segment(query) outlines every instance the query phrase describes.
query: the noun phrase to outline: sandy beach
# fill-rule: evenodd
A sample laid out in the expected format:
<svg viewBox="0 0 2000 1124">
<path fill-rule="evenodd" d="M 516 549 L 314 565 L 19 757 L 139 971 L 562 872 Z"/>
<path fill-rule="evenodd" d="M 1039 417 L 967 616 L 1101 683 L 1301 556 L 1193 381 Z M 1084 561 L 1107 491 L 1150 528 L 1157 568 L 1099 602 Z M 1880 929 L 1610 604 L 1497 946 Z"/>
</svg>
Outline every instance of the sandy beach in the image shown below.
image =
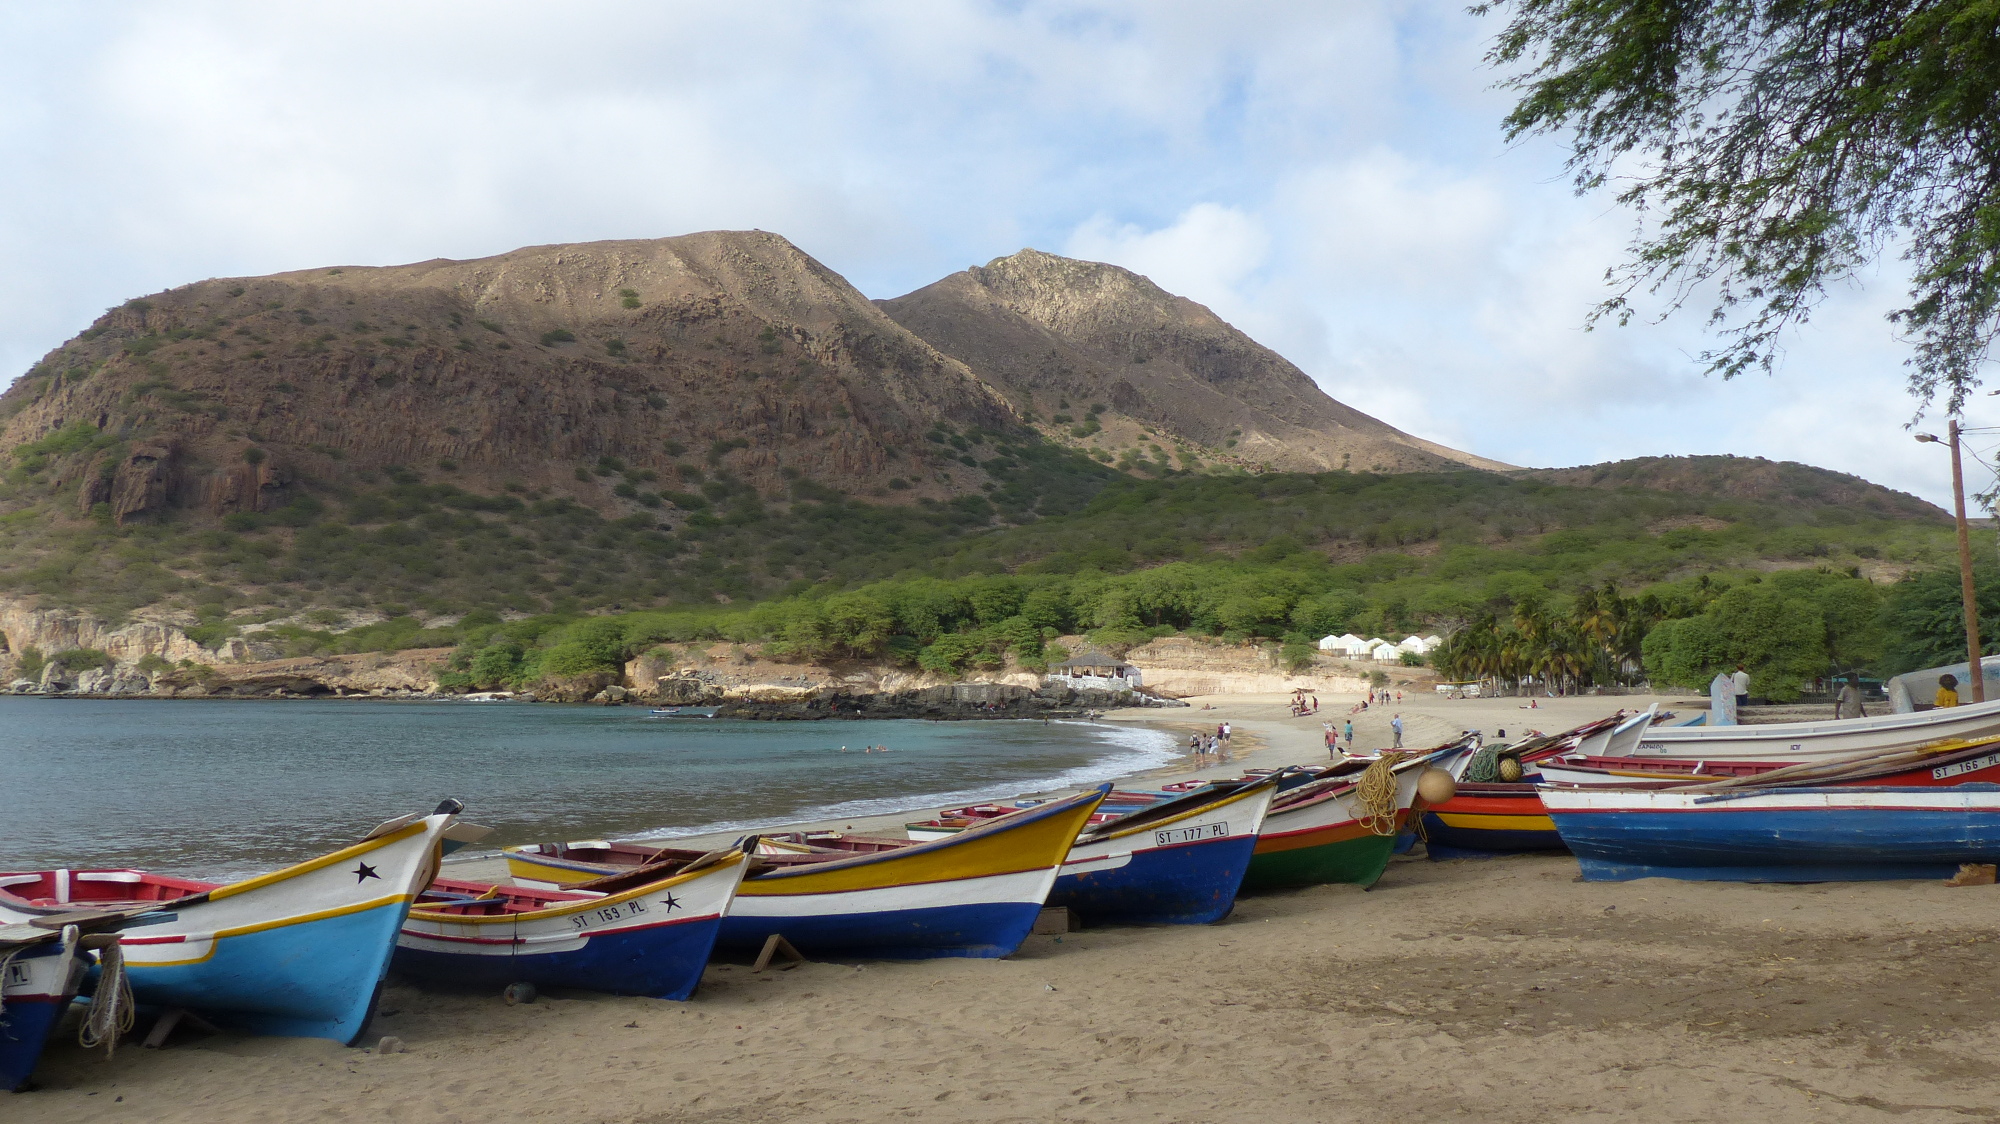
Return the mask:
<svg viewBox="0 0 2000 1124">
<path fill-rule="evenodd" d="M 1672 883 L 1582 884 L 1567 855 L 1443 862 L 1401 857 L 1372 891 L 1334 885 L 1243 898 L 1229 920 L 1211 927 L 1108 928 L 1036 937 L 1008 961 L 819 963 L 753 975 L 744 964 L 714 964 L 688 1004 L 566 993 L 510 1008 L 496 996 L 390 988 L 372 1034 L 398 1035 L 408 1052 L 383 1054 L 316 1041 L 180 1034 L 164 1051 L 126 1045 L 111 1062 L 64 1037 L 50 1047 L 36 1092 L 0 1099 L 0 1115 L 10 1121 L 395 1121 L 423 1124 L 524 1119 L 581 1122 L 867 1121 L 942 1116 L 967 1121 L 1370 1121 L 1432 1117 L 1502 1121 L 1669 1120 L 1954 1120 L 1995 1116 L 1992 916 L 2000 890 L 1911 883 L 1787 886 Z M 1281 697 L 1196 699 L 1216 710 L 1122 712 L 1106 721 L 1236 723 L 1243 753 L 1215 771 L 1323 758 L 1321 721 L 1344 720 L 1348 701 L 1323 697 L 1320 717 L 1289 719 Z M 1405 700 L 1406 745 L 1429 745 L 1464 728 L 1555 730 L 1648 698 L 1556 700 L 1528 713 L 1514 700 Z M 1362 748 L 1384 744 L 1390 707 L 1356 720 Z"/>
</svg>

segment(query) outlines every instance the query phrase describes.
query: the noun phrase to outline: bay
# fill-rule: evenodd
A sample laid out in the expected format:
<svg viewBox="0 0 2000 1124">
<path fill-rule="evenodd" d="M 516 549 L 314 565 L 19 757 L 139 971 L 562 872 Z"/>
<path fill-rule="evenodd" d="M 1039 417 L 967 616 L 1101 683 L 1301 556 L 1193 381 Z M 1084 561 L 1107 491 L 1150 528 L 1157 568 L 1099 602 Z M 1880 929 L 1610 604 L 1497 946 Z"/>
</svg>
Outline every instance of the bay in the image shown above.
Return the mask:
<svg viewBox="0 0 2000 1124">
<path fill-rule="evenodd" d="M 454 797 L 466 802 L 466 819 L 497 829 L 480 847 L 575 838 L 678 836 L 919 809 L 1114 779 L 1171 760 L 1172 740 L 1157 732 L 1080 722 L 867 720 L 788 722 L 649 718 L 643 708 L 447 702 L 144 700 L 60 700 L 0 696 L 0 870 L 132 866 L 221 879 L 274 868 L 354 842 L 377 822 Z"/>
</svg>

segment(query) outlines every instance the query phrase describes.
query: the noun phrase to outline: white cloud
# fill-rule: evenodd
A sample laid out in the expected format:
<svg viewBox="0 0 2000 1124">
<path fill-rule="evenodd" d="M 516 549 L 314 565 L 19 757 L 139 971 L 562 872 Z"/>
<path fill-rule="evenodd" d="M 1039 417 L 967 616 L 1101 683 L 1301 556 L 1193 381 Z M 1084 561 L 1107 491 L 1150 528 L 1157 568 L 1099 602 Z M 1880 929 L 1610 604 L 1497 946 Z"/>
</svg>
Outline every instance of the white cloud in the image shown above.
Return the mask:
<svg viewBox="0 0 2000 1124">
<path fill-rule="evenodd" d="M 1699 376 L 1700 308 L 1660 325 L 1581 330 L 1630 221 L 1601 198 L 1572 198 L 1554 144 L 1501 145 L 1497 122 L 1507 103 L 1480 59 L 1495 22 L 1465 15 L 1462 0 L 1198 3 L 1188 0 L 802 0 L 737 3 L 359 2 L 319 8 L 236 2 L 0 7 L 0 340 L 0 378 L 16 373 L 116 301 L 204 276 L 482 255 L 534 243 L 753 227 L 782 232 L 879 297 L 1028 245 L 1118 262 L 1207 305 L 1300 364 L 1336 395 L 1407 429 L 1517 463 L 1575 463 L 1643 453 L 1732 451 L 1813 460 L 1941 497 L 1946 477 L 1935 452 L 1908 441 L 1898 345 L 1879 317 L 1894 280 L 1844 293 L 1795 341 L 1779 373 L 1722 383 Z"/>
</svg>

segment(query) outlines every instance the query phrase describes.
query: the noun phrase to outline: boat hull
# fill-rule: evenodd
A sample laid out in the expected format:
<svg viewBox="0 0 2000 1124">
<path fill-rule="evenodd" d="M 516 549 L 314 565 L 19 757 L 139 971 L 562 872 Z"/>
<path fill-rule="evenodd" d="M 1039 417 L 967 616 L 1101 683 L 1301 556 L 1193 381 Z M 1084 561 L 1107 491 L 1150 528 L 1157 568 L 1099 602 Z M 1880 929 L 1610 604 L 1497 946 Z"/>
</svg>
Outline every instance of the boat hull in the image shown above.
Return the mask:
<svg viewBox="0 0 2000 1124">
<path fill-rule="evenodd" d="M 819 863 L 784 868 L 744 878 L 718 931 L 716 948 L 737 953 L 758 951 L 772 935 L 781 935 L 804 955 L 827 959 L 997 958 L 1011 954 L 1027 938 L 1073 843 L 1110 786 L 1039 806 L 940 840 Z M 557 847 L 508 849 L 509 869 L 516 878 L 551 885 L 575 884 L 616 870 L 562 857 Z"/>
<path fill-rule="evenodd" d="M 1046 903 L 1070 908 L 1088 923 L 1207 924 L 1228 916 L 1247 872 L 1276 785 L 1265 784 L 1229 796 L 1170 820 L 1148 823 L 1125 832 L 1113 831 L 1104 838 L 1085 837 L 1072 847 Z"/>
<path fill-rule="evenodd" d="M 1420 812 L 1428 854 L 1433 859 L 1487 856 L 1498 853 L 1559 851 L 1567 849 L 1533 786 L 1485 786 L 1461 785 L 1456 796 Z"/>
<path fill-rule="evenodd" d="M 818 894 L 740 895 L 722 924 L 716 947 L 740 954 L 757 952 L 772 935 L 782 935 L 806 956 L 834 959 L 1000 958 L 1011 954 L 1027 938 L 1055 880 L 1054 865 L 1044 869 L 960 880 L 948 885 L 892 886 Z"/>
<path fill-rule="evenodd" d="M 15 1092 L 27 1087 L 48 1040 L 77 991 L 84 968 L 82 962 L 60 943 L 26 947 L 8 964 L 4 979 L 0 979 L 0 1051 L 0 1091 Z"/>
<path fill-rule="evenodd" d="M 471 917 L 418 907 L 412 910 L 399 938 L 393 965 L 400 976 L 414 982 L 497 988 L 524 981 L 545 988 L 569 988 L 682 1001 L 695 992 L 748 861 L 739 857 L 715 867 L 599 898 L 506 916 Z"/>
<path fill-rule="evenodd" d="M 187 1008 L 220 1025 L 254 1034 L 327 1038 L 352 1044 L 365 1032 L 409 905 L 436 868 L 439 836 L 452 817 L 437 814 L 374 840 L 289 869 L 210 891 L 205 900 L 137 918 L 125 926 L 120 941 L 135 999 L 144 1006 Z"/>
<path fill-rule="evenodd" d="M 1421 766 L 1399 770 L 1395 831 L 1379 835 L 1358 821 L 1364 810 L 1353 789 L 1289 804 L 1280 799 L 1266 816 L 1243 883 L 1244 890 L 1265 890 L 1333 882 L 1373 886 L 1385 870 L 1414 798 Z"/>
<path fill-rule="evenodd" d="M 1708 881 L 1807 882 L 1944 878 L 1964 863 L 2000 860 L 2000 787 L 1983 785 L 1951 789 L 1838 787 L 1817 789 L 1766 790 L 1743 796 L 1652 791 L 1544 790 L 1543 799 L 1557 828 L 1577 858 L 1586 881 L 1622 881 L 1650 877 Z"/>
<path fill-rule="evenodd" d="M 2000 700 L 1915 713 L 1811 722 L 1737 726 L 1657 727 L 1647 730 L 1630 755 L 1701 759 L 1810 760 L 1829 754 L 1912 748 L 1959 740 L 1969 741 L 2000 735 Z"/>
</svg>

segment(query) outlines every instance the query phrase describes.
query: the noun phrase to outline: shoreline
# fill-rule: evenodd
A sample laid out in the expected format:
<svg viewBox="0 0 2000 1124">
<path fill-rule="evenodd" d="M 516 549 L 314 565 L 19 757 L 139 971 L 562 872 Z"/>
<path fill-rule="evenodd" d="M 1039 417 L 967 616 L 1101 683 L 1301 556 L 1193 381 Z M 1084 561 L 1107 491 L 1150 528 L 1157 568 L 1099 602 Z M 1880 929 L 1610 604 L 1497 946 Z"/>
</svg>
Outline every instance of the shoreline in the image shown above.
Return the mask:
<svg viewBox="0 0 2000 1124">
<path fill-rule="evenodd" d="M 1248 769 L 1327 763 L 1323 722 L 1345 723 L 1350 705 L 1360 699 L 1322 696 L 1320 713 L 1294 719 L 1287 711 L 1288 694 L 1196 696 L 1187 709 L 1127 708 L 1103 713 L 1095 724 L 1136 726 L 1177 737 L 1172 760 L 1155 767 L 1136 770 L 1110 778 L 1113 787 L 1230 778 Z M 1668 697 L 1626 695 L 1539 699 L 1536 711 L 1525 710 L 1526 699 L 1505 698 L 1452 700 L 1417 696 L 1355 714 L 1356 745 L 1364 751 L 1389 747 L 1389 717 L 1400 712 L 1405 719 L 1405 748 L 1426 748 L 1450 741 L 1467 729 L 1481 729 L 1490 736 L 1505 728 L 1508 740 L 1516 740 L 1531 728 L 1553 733 L 1620 710 L 1641 710 L 1657 701 L 1666 710 Z M 836 830 L 903 837 L 905 824 L 930 819 L 949 804 L 915 803 L 906 808 L 885 813 L 800 820 L 758 830 Z M 1184 745 L 1188 733 L 1230 721 L 1238 742 L 1227 759 L 1196 768 Z M 505 860 L 495 851 L 445 860 L 454 877 L 501 882 L 508 878 Z M 622 838 L 716 849 L 752 832 L 748 828 L 685 834 L 635 833 Z M 969 803 L 1056 797 L 1080 790 L 1076 786 L 1024 788 L 1012 794 Z"/>
<path fill-rule="evenodd" d="M 171 1124 L 395 1119 L 405 1124 L 462 1124 L 529 1115 L 558 1124 L 868 1123 L 943 1115 L 972 1124 L 1025 1121 L 1251 1124 L 1298 1120 L 1353 1124 L 1385 1118 L 1582 1122 L 1665 1114 L 1671 1120 L 1859 1124 L 1890 1114 L 1937 1121 L 1988 1115 L 2000 1088 L 1990 1063 L 2000 1024 L 1977 984 L 1989 974 L 1995 889 L 1914 882 L 1789 885 L 1672 882 L 1583 883 L 1567 854 L 1442 861 L 1398 856 L 1374 889 L 1335 884 L 1243 896 L 1230 917 L 1210 926 L 1107 927 L 1032 937 L 1009 959 L 823 962 L 755 974 L 744 963 L 712 962 L 687 1003 L 561 991 L 509 1006 L 493 990 L 423 991 L 391 979 L 366 1044 L 393 1034 L 403 1050 L 349 1049 L 327 1041 L 178 1032 L 166 1049 L 84 1053 L 69 1033 L 50 1042 L 35 1092 L 0 1097 L 10 1123 L 132 1119 Z M 1413 746 L 1468 728 L 1557 730 L 1648 698 L 1558 700 L 1524 716 L 1517 700 L 1403 703 Z M 1234 696 L 1199 714 L 1238 725 L 1244 751 L 1202 776 L 1319 751 L 1320 723 L 1346 714 L 1292 720 L 1279 699 Z M 1359 747 L 1376 748 L 1393 707 L 1356 716 Z M 1165 726 L 1158 713 L 1106 719 Z"/>
</svg>

